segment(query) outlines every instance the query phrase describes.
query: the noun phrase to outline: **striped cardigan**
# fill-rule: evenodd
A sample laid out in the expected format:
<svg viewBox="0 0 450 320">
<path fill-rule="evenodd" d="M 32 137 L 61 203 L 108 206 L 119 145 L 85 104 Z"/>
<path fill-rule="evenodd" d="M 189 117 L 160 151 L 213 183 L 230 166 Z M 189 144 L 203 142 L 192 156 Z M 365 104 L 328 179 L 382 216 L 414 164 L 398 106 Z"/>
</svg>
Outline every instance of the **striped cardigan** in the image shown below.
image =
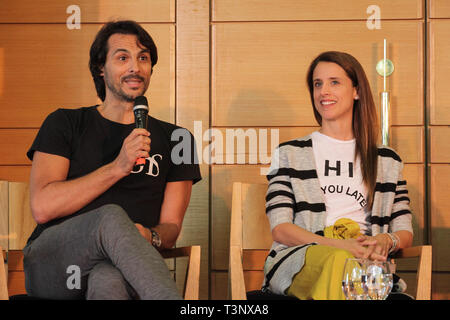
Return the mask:
<svg viewBox="0 0 450 320">
<path fill-rule="evenodd" d="M 326 211 L 324 196 L 319 183 L 315 163 L 311 135 L 302 138 L 282 143 L 275 151 L 267 178 L 269 182 L 266 198 L 266 213 L 272 229 L 282 223 L 293 223 L 311 232 L 322 235 L 325 227 Z M 409 206 L 408 192 L 406 188 L 406 183 L 401 174 L 403 166 L 401 159 L 395 151 L 385 146 L 378 148 L 377 178 L 373 206 L 370 219 L 370 232 L 372 236 L 382 233 L 404 230 L 413 232 L 411 223 L 412 215 Z M 274 241 L 269 255 L 266 260 L 264 268 L 265 278 L 262 291 L 269 290 L 277 294 L 284 294 L 286 289 L 290 286 L 293 276 L 300 271 L 304 263 L 306 249 L 313 244 L 308 244 L 290 247 Z"/>
</svg>

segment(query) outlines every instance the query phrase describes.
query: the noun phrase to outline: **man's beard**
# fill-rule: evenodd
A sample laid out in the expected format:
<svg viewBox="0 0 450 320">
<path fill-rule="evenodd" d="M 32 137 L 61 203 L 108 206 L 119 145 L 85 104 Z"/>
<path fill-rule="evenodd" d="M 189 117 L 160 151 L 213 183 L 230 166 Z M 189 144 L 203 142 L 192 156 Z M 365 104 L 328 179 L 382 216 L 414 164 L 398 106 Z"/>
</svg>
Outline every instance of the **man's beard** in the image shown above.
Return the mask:
<svg viewBox="0 0 450 320">
<path fill-rule="evenodd" d="M 121 79 L 121 83 L 128 79 L 129 78 L 137 78 L 143 82 L 144 86 L 143 90 L 136 91 L 136 94 L 131 95 L 124 92 L 121 87 L 117 88 L 116 88 L 112 82 L 108 81 L 106 75 L 105 76 L 105 84 L 109 89 L 112 93 L 114 95 L 119 99 L 123 101 L 130 102 L 134 102 L 134 101 L 136 97 L 144 94 L 147 88 L 145 84 L 145 80 L 143 77 L 136 75 L 124 77 L 125 78 Z"/>
</svg>

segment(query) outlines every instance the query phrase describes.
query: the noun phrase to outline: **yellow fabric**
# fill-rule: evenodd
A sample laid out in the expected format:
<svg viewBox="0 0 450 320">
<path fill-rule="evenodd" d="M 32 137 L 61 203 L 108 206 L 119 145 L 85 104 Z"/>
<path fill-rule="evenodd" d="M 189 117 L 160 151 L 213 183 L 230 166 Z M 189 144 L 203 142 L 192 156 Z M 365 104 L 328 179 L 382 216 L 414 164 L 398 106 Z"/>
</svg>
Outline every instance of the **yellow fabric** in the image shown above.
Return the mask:
<svg viewBox="0 0 450 320">
<path fill-rule="evenodd" d="M 293 278 L 291 286 L 287 289 L 286 294 L 304 300 L 312 299 L 317 300 L 346 300 L 341 286 L 345 261 L 348 258 L 355 258 L 349 251 L 328 246 L 318 245 L 314 245 L 307 249 L 303 268 Z M 343 218 L 336 221 L 334 225 L 325 228 L 324 233 L 325 237 L 336 239 L 346 239 L 355 238 L 360 235 L 360 229 L 358 224 L 351 219 Z"/>
<path fill-rule="evenodd" d="M 346 218 L 342 218 L 337 220 L 333 226 L 326 227 L 324 230 L 324 236 L 328 238 L 335 239 L 347 239 L 356 238 L 361 234 L 359 224 L 354 221 L 350 219 Z"/>
</svg>

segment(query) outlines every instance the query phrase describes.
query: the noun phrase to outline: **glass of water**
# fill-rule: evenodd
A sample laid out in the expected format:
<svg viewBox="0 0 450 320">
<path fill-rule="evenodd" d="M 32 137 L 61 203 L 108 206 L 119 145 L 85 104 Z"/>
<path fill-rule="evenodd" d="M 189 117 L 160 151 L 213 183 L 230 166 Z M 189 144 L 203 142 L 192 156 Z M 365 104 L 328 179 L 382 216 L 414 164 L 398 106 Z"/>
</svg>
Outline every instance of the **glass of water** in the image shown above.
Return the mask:
<svg viewBox="0 0 450 320">
<path fill-rule="evenodd" d="M 354 258 L 346 259 L 343 276 L 342 284 L 342 288 L 347 300 L 369 300 L 368 290 L 367 283 L 367 269 L 369 261 L 366 259 Z"/>
<path fill-rule="evenodd" d="M 368 295 L 371 300 L 385 300 L 391 291 L 393 286 L 393 272 L 394 266 L 391 262 L 375 261 L 367 261 L 366 268 L 366 283 Z"/>
</svg>

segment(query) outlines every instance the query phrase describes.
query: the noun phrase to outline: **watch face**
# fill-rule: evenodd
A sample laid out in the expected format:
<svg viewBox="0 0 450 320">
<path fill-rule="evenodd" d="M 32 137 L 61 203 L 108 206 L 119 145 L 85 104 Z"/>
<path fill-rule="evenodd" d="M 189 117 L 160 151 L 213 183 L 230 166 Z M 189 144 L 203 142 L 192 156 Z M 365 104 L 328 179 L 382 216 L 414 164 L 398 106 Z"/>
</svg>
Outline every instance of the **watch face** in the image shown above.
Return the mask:
<svg viewBox="0 0 450 320">
<path fill-rule="evenodd" d="M 152 245 L 158 247 L 161 245 L 161 240 L 158 233 L 154 230 L 151 230 L 152 236 Z"/>
</svg>

